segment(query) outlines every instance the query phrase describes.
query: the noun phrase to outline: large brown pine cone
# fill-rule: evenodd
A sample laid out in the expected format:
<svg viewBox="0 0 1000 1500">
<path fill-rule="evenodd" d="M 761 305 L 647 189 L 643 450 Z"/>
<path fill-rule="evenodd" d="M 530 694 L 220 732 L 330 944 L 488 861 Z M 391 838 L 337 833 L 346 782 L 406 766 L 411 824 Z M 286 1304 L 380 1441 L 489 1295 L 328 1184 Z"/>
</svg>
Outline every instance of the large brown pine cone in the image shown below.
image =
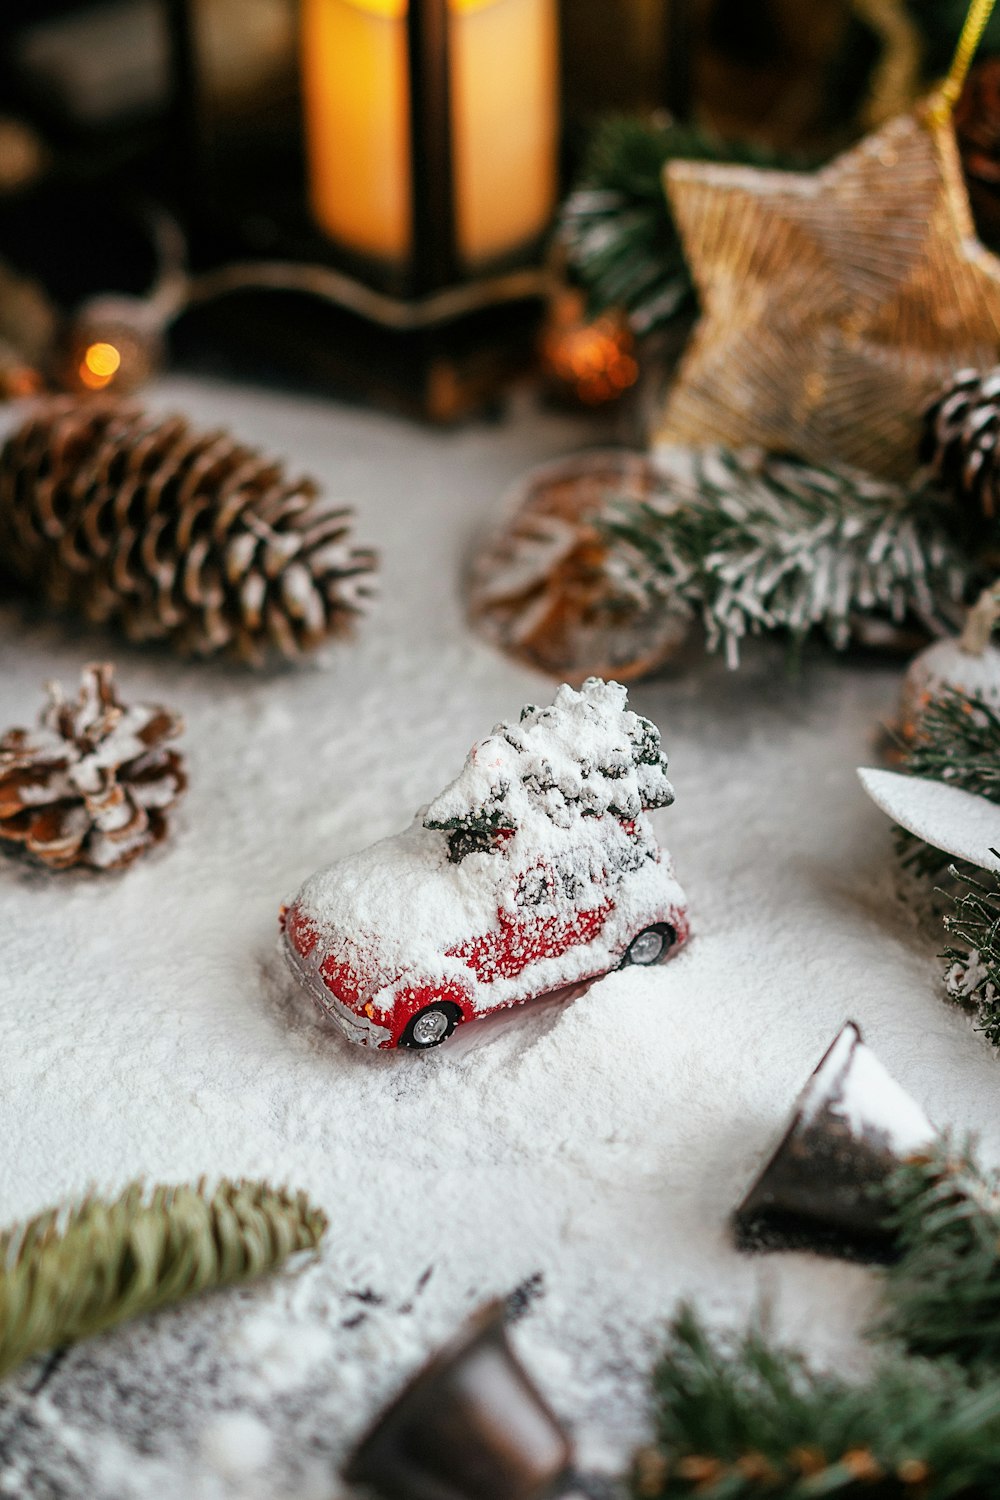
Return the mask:
<svg viewBox="0 0 1000 1500">
<path fill-rule="evenodd" d="M 0 838 L 20 845 L 52 869 L 83 865 L 102 870 L 121 868 L 165 837 L 168 811 L 187 784 L 181 755 L 165 745 L 183 730 L 180 718 L 158 705 L 140 704 L 126 709 L 115 696 L 112 665 L 86 666 L 76 702 L 66 700 L 57 685 L 49 685 L 50 700 L 36 730 L 12 729 L 0 738 Z"/>
<path fill-rule="evenodd" d="M 133 641 L 164 641 L 187 655 L 227 654 L 258 665 L 270 652 L 293 658 L 348 630 L 372 593 L 373 553 L 349 544 L 351 512 L 322 502 L 312 479 L 288 480 L 280 464 L 241 444 L 224 431 L 193 431 L 182 417 L 153 414 L 110 398 L 56 398 L 40 404 L 0 450 L 0 565 L 57 607 L 81 610 L 91 621 L 120 624 Z"/>
<path fill-rule="evenodd" d="M 1000 455 L 997 447 L 1000 436 L 1000 365 L 988 371 L 964 370 L 956 374 L 926 411 L 920 457 L 940 480 L 961 499 L 968 502 L 991 523 L 1000 517 Z"/>
</svg>

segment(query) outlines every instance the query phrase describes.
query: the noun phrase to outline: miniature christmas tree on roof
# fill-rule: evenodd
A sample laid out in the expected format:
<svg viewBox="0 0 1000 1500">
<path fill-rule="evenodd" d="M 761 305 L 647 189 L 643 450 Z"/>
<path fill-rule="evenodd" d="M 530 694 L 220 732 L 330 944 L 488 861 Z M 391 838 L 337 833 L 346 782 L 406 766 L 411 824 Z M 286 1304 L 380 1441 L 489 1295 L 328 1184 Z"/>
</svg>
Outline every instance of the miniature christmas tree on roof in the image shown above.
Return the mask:
<svg viewBox="0 0 1000 1500">
<path fill-rule="evenodd" d="M 627 691 L 621 684 L 590 677 L 578 692 L 566 684 L 560 687 L 551 707 L 525 706 L 517 724 L 501 723 L 471 750 L 461 773 L 429 807 L 424 818 L 425 827 L 485 837 L 501 829 L 517 830 L 543 816 L 559 828 L 568 829 L 578 817 L 610 814 L 621 819 L 634 819 L 644 810 L 673 803 L 674 791 L 666 775 L 667 762 L 655 724 L 627 709 Z"/>
</svg>

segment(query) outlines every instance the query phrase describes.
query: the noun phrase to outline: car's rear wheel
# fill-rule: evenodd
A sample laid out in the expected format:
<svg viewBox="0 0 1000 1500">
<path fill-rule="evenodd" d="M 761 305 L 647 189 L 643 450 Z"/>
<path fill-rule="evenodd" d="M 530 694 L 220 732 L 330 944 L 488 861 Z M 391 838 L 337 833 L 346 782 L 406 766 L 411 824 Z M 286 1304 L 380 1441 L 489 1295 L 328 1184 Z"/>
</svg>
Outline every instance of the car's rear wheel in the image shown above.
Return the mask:
<svg viewBox="0 0 1000 1500">
<path fill-rule="evenodd" d="M 399 1046 L 425 1050 L 440 1045 L 452 1034 L 462 1017 L 458 1006 L 450 1002 L 438 1002 L 424 1008 L 412 1017 L 400 1039 Z"/>
<path fill-rule="evenodd" d="M 622 959 L 620 967 L 635 966 L 650 966 L 662 961 L 676 940 L 676 933 L 670 925 L 665 923 L 659 923 L 642 930 L 631 941 Z"/>
</svg>

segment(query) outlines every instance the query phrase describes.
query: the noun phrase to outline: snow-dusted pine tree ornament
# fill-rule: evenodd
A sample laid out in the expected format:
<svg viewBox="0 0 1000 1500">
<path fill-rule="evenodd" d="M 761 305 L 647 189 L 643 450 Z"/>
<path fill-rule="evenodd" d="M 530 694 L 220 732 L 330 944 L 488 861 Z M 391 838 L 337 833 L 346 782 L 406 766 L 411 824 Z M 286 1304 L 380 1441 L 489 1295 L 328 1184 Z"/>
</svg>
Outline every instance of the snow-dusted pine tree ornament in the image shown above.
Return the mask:
<svg viewBox="0 0 1000 1500">
<path fill-rule="evenodd" d="M 939 639 L 918 653 L 907 669 L 901 693 L 898 732 L 905 741 L 911 741 L 919 734 L 921 719 L 929 704 L 949 690 L 980 698 L 992 708 L 1000 710 L 1000 649 L 991 644 L 992 633 L 1000 616 L 1000 586 L 999 582 L 984 590 L 968 613 L 964 627 L 959 636 Z"/>
<path fill-rule="evenodd" d="M 892 1258 L 894 1237 L 887 1220 L 892 1208 L 884 1189 L 887 1179 L 903 1162 L 925 1151 L 936 1140 L 935 1130 L 918 1104 L 903 1090 L 864 1043 L 859 1026 L 848 1021 L 824 1055 L 795 1104 L 791 1119 L 779 1145 L 734 1214 L 737 1241 L 743 1249 L 805 1248 L 867 1261 Z"/>
<path fill-rule="evenodd" d="M 550 707 L 525 707 L 516 723 L 502 723 L 473 747 L 459 776 L 403 831 L 316 873 L 282 912 L 285 951 L 293 969 L 322 1009 L 355 1042 L 374 1047 L 426 1049 L 445 1041 L 459 1023 L 554 992 L 579 989 L 619 967 L 656 964 L 676 950 L 689 934 L 686 900 L 646 813 L 671 805 L 674 796 L 657 727 L 627 708 L 626 688 L 591 677 L 578 692 L 564 683 Z"/>
</svg>

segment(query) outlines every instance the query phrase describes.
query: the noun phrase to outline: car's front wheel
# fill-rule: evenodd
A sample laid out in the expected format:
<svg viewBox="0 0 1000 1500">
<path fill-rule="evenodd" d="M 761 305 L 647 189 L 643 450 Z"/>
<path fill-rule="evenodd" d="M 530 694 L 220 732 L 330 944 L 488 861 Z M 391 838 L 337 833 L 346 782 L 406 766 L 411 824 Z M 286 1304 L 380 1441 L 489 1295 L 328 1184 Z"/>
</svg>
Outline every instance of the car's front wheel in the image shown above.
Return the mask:
<svg viewBox="0 0 1000 1500">
<path fill-rule="evenodd" d="M 658 923 L 643 930 L 632 939 L 622 959 L 620 967 L 624 968 L 631 965 L 650 966 L 660 962 L 666 955 L 676 940 L 676 933 L 668 923 Z"/>
<path fill-rule="evenodd" d="M 452 1034 L 462 1017 L 458 1006 L 450 1002 L 439 1002 L 423 1008 L 413 1016 L 401 1036 L 399 1046 L 425 1050 L 441 1044 Z"/>
</svg>

